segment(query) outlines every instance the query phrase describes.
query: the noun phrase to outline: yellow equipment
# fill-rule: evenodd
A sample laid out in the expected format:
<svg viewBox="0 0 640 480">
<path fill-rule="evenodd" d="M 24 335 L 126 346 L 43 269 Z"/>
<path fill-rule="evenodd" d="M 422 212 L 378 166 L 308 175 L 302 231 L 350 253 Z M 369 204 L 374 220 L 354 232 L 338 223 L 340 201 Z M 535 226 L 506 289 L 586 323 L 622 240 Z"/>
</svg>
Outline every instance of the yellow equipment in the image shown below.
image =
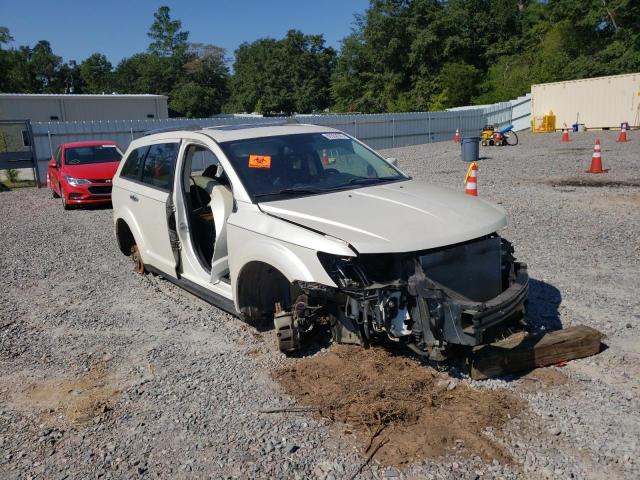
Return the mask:
<svg viewBox="0 0 640 480">
<path fill-rule="evenodd" d="M 556 128 L 556 117 L 552 110 L 547 115 L 539 116 L 534 116 L 532 122 L 531 128 L 533 133 L 550 133 L 555 132 Z"/>
</svg>

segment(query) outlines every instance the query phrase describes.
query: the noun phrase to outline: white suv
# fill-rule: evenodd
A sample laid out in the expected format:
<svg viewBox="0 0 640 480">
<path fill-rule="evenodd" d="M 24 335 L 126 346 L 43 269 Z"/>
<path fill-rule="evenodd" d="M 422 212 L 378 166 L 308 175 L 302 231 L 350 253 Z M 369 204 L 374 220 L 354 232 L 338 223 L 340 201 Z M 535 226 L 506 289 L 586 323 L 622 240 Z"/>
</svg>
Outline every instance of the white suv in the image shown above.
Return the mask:
<svg viewBox="0 0 640 480">
<path fill-rule="evenodd" d="M 441 357 L 447 345 L 474 346 L 492 339 L 496 330 L 523 324 L 528 288 L 527 266 L 515 261 L 511 244 L 495 233 L 507 224 L 503 209 L 484 200 L 413 180 L 361 142 L 337 130 L 320 126 L 284 124 L 221 127 L 153 133 L 131 143 L 113 181 L 113 202 L 116 239 L 122 252 L 133 257 L 137 272 L 153 271 L 213 304 L 250 322 L 274 321 L 280 350 L 289 351 L 299 348 L 308 330 L 325 327 L 330 330 L 334 341 L 366 345 L 384 338 L 403 343 L 419 354 Z"/>
</svg>

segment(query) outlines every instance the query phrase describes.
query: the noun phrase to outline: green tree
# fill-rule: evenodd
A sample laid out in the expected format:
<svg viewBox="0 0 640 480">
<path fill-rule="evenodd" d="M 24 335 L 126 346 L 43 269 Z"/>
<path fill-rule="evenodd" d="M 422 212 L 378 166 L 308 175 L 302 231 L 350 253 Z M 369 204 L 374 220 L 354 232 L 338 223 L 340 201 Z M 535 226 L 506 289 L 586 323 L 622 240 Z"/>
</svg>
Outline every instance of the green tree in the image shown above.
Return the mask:
<svg viewBox="0 0 640 480">
<path fill-rule="evenodd" d="M 215 113 L 219 113 L 221 108 L 221 100 L 214 89 L 208 88 L 192 81 L 189 81 L 178 84 L 172 91 L 169 106 L 177 115 L 182 117 L 201 118 L 208 117 Z"/>
<path fill-rule="evenodd" d="M 180 20 L 171 20 L 170 13 L 170 8 L 166 6 L 161 6 L 154 14 L 154 20 L 147 35 L 152 41 L 149 47 L 149 52 L 156 55 L 168 57 L 173 56 L 180 56 L 184 54 L 188 47 L 188 41 L 189 31 L 181 31 L 182 23 Z"/>
<path fill-rule="evenodd" d="M 101 93 L 105 92 L 110 93 L 113 89 L 113 67 L 104 54 L 94 53 L 78 65 L 80 77 L 83 83 L 83 93 Z"/>
<path fill-rule="evenodd" d="M 231 110 L 267 113 L 293 112 L 306 113 L 322 110 L 330 105 L 329 83 L 335 61 L 336 53 L 334 49 L 325 46 L 323 35 L 306 35 L 296 30 L 290 30 L 284 39 L 260 39 L 250 44 L 245 42 L 235 51 L 234 74 L 231 80 L 231 100 L 227 108 Z"/>
<path fill-rule="evenodd" d="M 174 113 L 180 116 L 191 117 L 207 117 L 220 112 L 228 93 L 228 81 L 229 73 L 225 61 L 225 52 L 222 48 L 206 44 L 191 44 L 186 55 L 186 61 L 183 66 L 179 82 L 171 91 L 169 106 Z"/>
<path fill-rule="evenodd" d="M 12 64 L 12 57 L 9 52 L 3 51 L 3 45 L 8 43 L 13 40 L 7 27 L 0 26 L 0 92 L 6 92 L 10 84 L 9 79 L 9 74 Z"/>
<path fill-rule="evenodd" d="M 62 58 L 54 54 L 52 50 L 49 42 L 45 40 L 41 40 L 36 44 L 31 53 L 30 61 L 36 81 L 38 85 L 39 93 L 58 93 L 56 87 L 55 81 L 60 68 L 62 64 Z"/>
<path fill-rule="evenodd" d="M 174 86 L 178 81 L 180 73 L 180 67 L 171 57 L 161 57 L 153 54 L 145 53 L 140 53 L 132 56 L 121 61 L 116 68 L 115 73 L 115 82 L 116 90 L 123 93 L 141 93 L 169 95 Z"/>
<path fill-rule="evenodd" d="M 478 91 L 480 78 L 481 74 L 480 70 L 472 65 L 460 62 L 448 63 L 443 66 L 438 77 L 440 89 L 440 95 L 436 109 L 442 109 L 469 104 Z"/>
<path fill-rule="evenodd" d="M 0 26 L 0 50 L 2 50 L 2 45 L 5 44 L 9 43 L 14 40 L 13 39 L 8 28 L 3 26 Z"/>
</svg>

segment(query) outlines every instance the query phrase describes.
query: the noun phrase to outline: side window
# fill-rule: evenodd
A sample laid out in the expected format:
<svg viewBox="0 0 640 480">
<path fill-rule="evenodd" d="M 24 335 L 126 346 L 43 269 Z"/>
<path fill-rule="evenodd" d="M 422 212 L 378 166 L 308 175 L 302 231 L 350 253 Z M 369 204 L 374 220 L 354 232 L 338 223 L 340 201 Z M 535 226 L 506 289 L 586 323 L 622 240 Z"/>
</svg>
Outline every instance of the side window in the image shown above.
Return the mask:
<svg viewBox="0 0 640 480">
<path fill-rule="evenodd" d="M 58 147 L 55 156 L 56 165 L 59 169 L 61 165 L 61 151 L 62 151 L 61 147 Z"/>
<path fill-rule="evenodd" d="M 144 162 L 142 178 L 142 182 L 161 189 L 170 190 L 173 177 L 174 166 L 178 151 L 179 143 L 168 143 L 164 144 L 159 144 L 151 145 Z"/>
<path fill-rule="evenodd" d="M 140 172 L 140 168 L 143 160 L 149 147 L 145 146 L 133 150 L 126 159 L 120 174 L 121 177 L 137 180 L 139 179 Z"/>
<path fill-rule="evenodd" d="M 191 169 L 192 175 L 198 175 L 207 176 L 212 178 L 215 177 L 219 163 L 218 159 L 213 152 L 206 148 L 193 145 L 188 148 L 190 149 L 188 153 L 192 153 L 191 162 Z"/>
</svg>

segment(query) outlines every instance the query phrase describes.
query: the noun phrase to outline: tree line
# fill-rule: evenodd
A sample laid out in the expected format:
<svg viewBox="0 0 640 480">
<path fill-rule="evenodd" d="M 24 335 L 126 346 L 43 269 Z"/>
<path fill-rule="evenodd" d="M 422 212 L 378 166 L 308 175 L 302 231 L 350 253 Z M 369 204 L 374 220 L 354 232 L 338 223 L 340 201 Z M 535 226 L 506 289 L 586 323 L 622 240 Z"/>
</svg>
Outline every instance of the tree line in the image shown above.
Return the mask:
<svg viewBox="0 0 640 480">
<path fill-rule="evenodd" d="M 235 51 L 231 70 L 225 50 L 215 45 L 192 43 L 180 20 L 171 18 L 169 7 L 159 7 L 148 32 L 150 43 L 147 50 L 122 60 L 114 67 L 102 53 L 94 53 L 80 63 L 57 56 L 48 41 L 42 40 L 34 46 L 6 47 L 12 40 L 9 28 L 0 27 L 0 91 L 18 93 L 146 93 L 167 95 L 172 116 L 203 117 L 223 112 L 304 113 L 327 111 L 368 113 L 437 110 L 467 104 L 480 104 L 507 100 L 530 91 L 530 84 L 640 71 L 640 1 L 630 0 L 371 0 L 368 10 L 355 16 L 351 34 L 342 40 L 339 51 L 326 45 L 323 35 L 310 35 L 291 29 L 282 40 L 267 38 L 243 44 Z"/>
</svg>

